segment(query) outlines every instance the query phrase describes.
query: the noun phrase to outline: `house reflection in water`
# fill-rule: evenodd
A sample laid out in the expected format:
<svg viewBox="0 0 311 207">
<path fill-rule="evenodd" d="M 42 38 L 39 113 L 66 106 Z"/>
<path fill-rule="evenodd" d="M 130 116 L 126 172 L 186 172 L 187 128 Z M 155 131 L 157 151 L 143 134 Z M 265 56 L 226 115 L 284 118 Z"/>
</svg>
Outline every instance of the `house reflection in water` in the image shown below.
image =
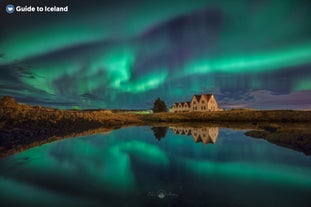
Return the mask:
<svg viewBox="0 0 311 207">
<path fill-rule="evenodd" d="M 203 142 L 204 144 L 211 143 L 215 144 L 219 133 L 219 131 L 218 127 L 205 127 L 201 128 L 187 127 L 170 127 L 171 130 L 176 134 L 181 135 L 192 136 L 195 142 Z"/>
</svg>

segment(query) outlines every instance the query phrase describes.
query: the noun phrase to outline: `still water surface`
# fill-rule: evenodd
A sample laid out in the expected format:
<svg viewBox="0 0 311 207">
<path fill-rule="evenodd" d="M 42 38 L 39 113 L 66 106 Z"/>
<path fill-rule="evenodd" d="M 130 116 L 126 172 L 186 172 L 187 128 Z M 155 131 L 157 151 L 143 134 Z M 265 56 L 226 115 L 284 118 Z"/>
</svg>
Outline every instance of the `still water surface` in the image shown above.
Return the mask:
<svg viewBox="0 0 311 207">
<path fill-rule="evenodd" d="M 42 145 L 0 160 L 0 206 L 202 206 L 219 207 L 223 206 L 232 207 L 246 206 L 311 207 L 311 156 L 307 156 L 300 152 L 278 146 L 261 139 L 246 137 L 243 130 L 239 130 L 216 128 L 203 128 L 197 129 L 174 127 L 169 128 L 131 127 L 113 131 L 109 134 L 100 134 L 64 140 Z"/>
</svg>

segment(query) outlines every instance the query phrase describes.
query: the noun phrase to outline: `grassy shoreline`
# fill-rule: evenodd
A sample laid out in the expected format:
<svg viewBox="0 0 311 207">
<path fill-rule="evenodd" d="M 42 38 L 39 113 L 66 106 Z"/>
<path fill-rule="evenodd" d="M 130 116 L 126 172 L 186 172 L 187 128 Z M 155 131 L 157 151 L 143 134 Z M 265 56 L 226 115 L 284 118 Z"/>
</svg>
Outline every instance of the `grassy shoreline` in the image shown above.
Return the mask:
<svg viewBox="0 0 311 207">
<path fill-rule="evenodd" d="M 187 112 L 173 113 L 165 112 L 159 113 L 143 114 L 132 112 L 113 112 L 110 110 L 97 109 L 99 110 L 64 110 L 49 108 L 38 106 L 33 106 L 17 103 L 13 98 L 5 97 L 0 99 L 0 121 L 11 121 L 12 124 L 31 122 L 49 122 L 53 124 L 66 121 L 79 123 L 80 122 L 92 122 L 93 124 L 97 123 L 102 126 L 121 125 L 131 123 L 143 124 L 141 123 L 160 122 L 170 123 L 179 122 L 206 122 L 210 123 L 237 122 L 247 122 L 251 123 L 264 122 L 294 123 L 299 122 L 311 122 L 311 111 L 283 110 L 234 110 L 210 112 Z"/>
<path fill-rule="evenodd" d="M 192 112 L 170 113 L 162 113 L 146 114 L 136 115 L 139 119 L 145 122 L 200 122 L 210 122 L 214 123 L 233 122 L 242 122 L 255 123 L 259 122 L 282 123 L 311 122 L 311 111 L 305 111 L 283 110 L 232 110 L 230 111 L 204 112 Z"/>
<path fill-rule="evenodd" d="M 296 150 L 302 151 L 306 154 L 310 154 L 310 140 L 311 131 L 306 129 L 311 129 L 311 111 L 273 110 L 236 110 L 212 112 L 194 112 L 170 113 L 138 114 L 134 112 L 113 112 L 109 110 L 62 110 L 22 104 L 18 104 L 13 98 L 6 97 L 0 99 L 0 154 L 6 155 L 38 145 L 62 139 L 90 133 L 98 133 L 129 126 L 152 126 L 161 127 L 174 126 L 203 127 L 217 127 L 252 130 L 245 135 L 257 138 L 264 138 L 271 142 L 281 145 L 290 146 L 293 142 Z M 281 138 L 286 134 L 286 138 Z"/>
</svg>

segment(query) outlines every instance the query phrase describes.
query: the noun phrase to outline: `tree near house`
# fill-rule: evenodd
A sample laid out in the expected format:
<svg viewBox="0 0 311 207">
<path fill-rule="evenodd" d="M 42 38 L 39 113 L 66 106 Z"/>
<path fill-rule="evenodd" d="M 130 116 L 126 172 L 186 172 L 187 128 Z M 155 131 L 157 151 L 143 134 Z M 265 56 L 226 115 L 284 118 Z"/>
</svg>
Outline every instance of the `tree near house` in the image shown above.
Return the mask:
<svg viewBox="0 0 311 207">
<path fill-rule="evenodd" d="M 164 101 L 162 101 L 159 97 L 155 100 L 154 105 L 152 109 L 154 113 L 165 112 L 167 112 L 167 107 Z"/>
</svg>

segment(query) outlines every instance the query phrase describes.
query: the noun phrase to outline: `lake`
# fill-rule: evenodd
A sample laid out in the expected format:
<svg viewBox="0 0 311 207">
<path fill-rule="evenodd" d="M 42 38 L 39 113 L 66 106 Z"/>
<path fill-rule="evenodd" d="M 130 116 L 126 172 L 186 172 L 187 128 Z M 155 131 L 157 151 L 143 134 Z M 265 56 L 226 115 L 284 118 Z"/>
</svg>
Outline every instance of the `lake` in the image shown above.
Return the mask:
<svg viewBox="0 0 311 207">
<path fill-rule="evenodd" d="M 245 136 L 245 130 L 240 130 L 212 127 L 195 128 L 187 127 L 149 127 L 144 126 L 118 129 L 105 134 L 99 134 L 65 139 L 35 147 L 0 160 L 0 206 L 150 206 L 174 206 L 245 207 L 280 206 L 311 207 L 311 156 L 307 156 L 303 153 L 273 144 L 263 139 L 257 139 Z"/>
</svg>

